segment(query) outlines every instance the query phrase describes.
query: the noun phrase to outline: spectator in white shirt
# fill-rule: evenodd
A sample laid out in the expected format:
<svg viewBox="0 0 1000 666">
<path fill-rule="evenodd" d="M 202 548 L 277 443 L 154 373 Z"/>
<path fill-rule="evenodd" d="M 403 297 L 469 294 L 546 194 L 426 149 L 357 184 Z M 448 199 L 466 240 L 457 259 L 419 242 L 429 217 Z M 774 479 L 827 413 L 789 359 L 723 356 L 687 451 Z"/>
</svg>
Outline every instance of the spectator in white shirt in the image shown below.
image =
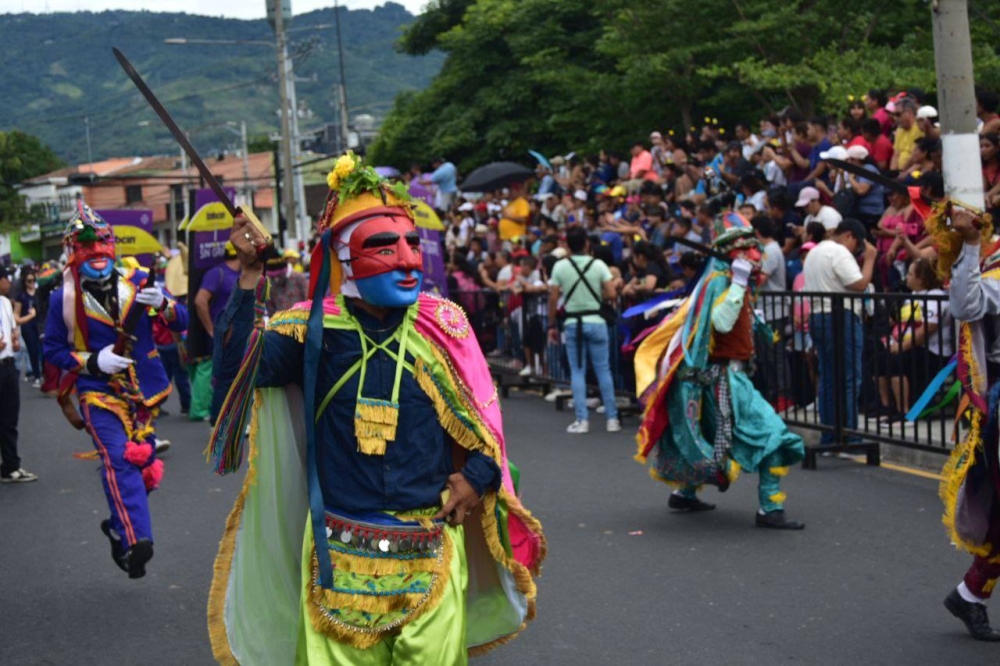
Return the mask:
<svg viewBox="0 0 1000 666">
<path fill-rule="evenodd" d="M 19 332 L 14 317 L 13 307 L 7 297 L 11 289 L 13 270 L 6 266 L 0 265 L 0 483 L 17 483 L 34 481 L 38 477 L 21 467 L 17 449 L 20 400 L 19 374 L 15 361 L 15 352 L 20 350 Z"/>
<path fill-rule="evenodd" d="M 835 209 L 821 203 L 819 191 L 813 187 L 805 187 L 800 190 L 798 199 L 795 205 L 796 208 L 803 208 L 806 214 L 803 224 L 807 226 L 810 222 L 821 222 L 827 231 L 828 237 L 843 221 L 842 215 Z"/>
<path fill-rule="evenodd" d="M 810 302 L 810 333 L 816 349 L 820 375 L 819 406 L 821 424 L 835 426 L 835 402 L 839 392 L 843 395 L 842 426 L 849 429 L 856 429 L 862 366 L 862 345 L 861 298 L 848 298 L 842 307 L 842 322 L 843 340 L 834 337 L 834 298 L 820 298 Z M 870 283 L 877 253 L 876 248 L 867 241 L 865 228 L 859 220 L 846 219 L 836 228 L 832 240 L 824 240 L 810 251 L 804 263 L 804 292 L 863 292 Z M 843 387 L 834 386 L 833 369 L 838 354 L 843 360 Z M 841 444 L 834 441 L 834 433 L 830 430 L 822 432 L 821 441 L 823 445 Z M 857 256 L 863 256 L 863 266 L 859 269 Z"/>
</svg>

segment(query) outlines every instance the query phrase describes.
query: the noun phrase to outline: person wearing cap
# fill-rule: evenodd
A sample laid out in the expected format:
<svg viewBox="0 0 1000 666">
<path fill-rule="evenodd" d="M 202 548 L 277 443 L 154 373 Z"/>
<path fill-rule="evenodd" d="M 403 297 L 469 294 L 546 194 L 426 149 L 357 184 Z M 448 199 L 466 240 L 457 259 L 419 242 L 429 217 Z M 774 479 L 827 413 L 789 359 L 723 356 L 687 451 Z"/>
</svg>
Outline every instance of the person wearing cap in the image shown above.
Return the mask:
<svg viewBox="0 0 1000 666">
<path fill-rule="evenodd" d="M 650 134 L 650 140 L 652 147 L 650 151 L 652 158 L 653 169 L 661 180 L 664 176 L 664 170 L 672 156 L 672 148 L 665 142 L 662 133 L 655 131 Z"/>
<path fill-rule="evenodd" d="M 270 297 L 267 302 L 267 313 L 272 316 L 279 312 L 289 309 L 295 305 L 308 299 L 308 278 L 302 273 L 295 271 L 292 266 L 287 262 L 289 249 L 280 256 L 270 259 L 266 263 L 265 272 L 271 284 Z"/>
<path fill-rule="evenodd" d="M 925 105 L 918 108 L 916 115 L 916 123 L 926 138 L 940 139 L 940 132 L 938 120 L 938 112 L 936 107 Z"/>
<path fill-rule="evenodd" d="M 9 299 L 14 272 L 10 267 L 0 264 L 0 406 L 0 457 L 0 483 L 23 483 L 37 480 L 37 476 L 21 467 L 21 461 L 18 452 L 18 429 L 20 406 L 20 388 L 19 373 L 16 367 L 15 354 L 22 348 L 13 308 Z"/>
<path fill-rule="evenodd" d="M 890 165 L 890 171 L 903 171 L 910 165 L 914 147 L 917 141 L 924 136 L 916 121 L 917 104 L 912 98 L 905 97 L 893 103 L 892 113 L 896 121 L 896 127 L 893 144 L 894 152 Z"/>
<path fill-rule="evenodd" d="M 816 349 L 819 371 L 819 412 L 821 424 L 834 426 L 837 391 L 843 391 L 845 413 L 842 417 L 842 426 L 847 429 L 856 429 L 858 401 L 861 383 L 862 339 L 862 299 L 854 298 L 845 302 L 840 325 L 844 338 L 838 340 L 834 335 L 835 328 L 832 299 L 820 298 L 811 303 L 810 334 Z M 808 292 L 863 292 L 871 282 L 877 253 L 876 247 L 867 241 L 867 231 L 859 220 L 847 218 L 834 229 L 832 237 L 822 241 L 809 253 L 803 264 L 804 290 Z M 834 366 L 837 358 L 843 359 L 843 387 L 834 386 Z M 835 445 L 832 429 L 822 432 L 821 445 Z M 859 268 L 859 257 L 863 263 Z"/>
<path fill-rule="evenodd" d="M 821 202 L 819 191 L 813 187 L 802 187 L 794 207 L 803 209 L 806 215 L 803 221 L 803 228 L 812 222 L 820 222 L 829 233 L 836 229 L 843 219 L 841 215 L 836 209 Z"/>
<path fill-rule="evenodd" d="M 290 247 L 284 250 L 282 254 L 283 259 L 290 270 L 299 273 L 303 273 L 304 271 L 301 261 L 301 253 L 294 248 Z"/>
<path fill-rule="evenodd" d="M 115 235 L 106 220 L 80 201 L 64 233 L 63 244 L 67 257 L 64 285 L 52 292 L 43 343 L 44 358 L 63 372 L 59 402 L 64 414 L 77 429 L 86 429 L 95 447 L 110 515 L 99 527 L 110 543 L 112 559 L 131 579 L 142 578 L 153 555 L 154 540 L 148 496 L 160 483 L 165 469 L 156 452 L 155 419 L 173 387 L 154 346 L 153 319 L 159 315 L 171 331 L 183 332 L 188 326 L 187 310 L 155 286 L 147 284 L 147 271 L 115 266 Z M 73 405 L 74 390 L 79 405 Z"/>
<path fill-rule="evenodd" d="M 404 663 L 466 664 L 469 654 L 480 654 L 512 638 L 535 615 L 535 575 L 547 549 L 541 527 L 518 500 L 505 450 L 501 414 L 488 366 L 464 311 L 453 302 L 420 292 L 424 273 L 411 199 L 350 153 L 338 159 L 328 179 L 330 190 L 318 227 L 321 235 L 312 259 L 311 299 L 262 322 L 267 281 L 254 248 L 255 231 L 245 218 L 237 218 L 230 238 L 238 249 L 242 268 L 238 288 L 218 322 L 219 342 L 216 370 L 223 385 L 231 386 L 210 444 L 217 473 L 236 472 L 243 459 L 248 424 L 251 465 L 219 548 L 209 602 L 209 625 L 214 657 L 226 663 L 285 664 L 360 664 L 376 666 Z"/>
<path fill-rule="evenodd" d="M 884 187 L 880 184 L 845 170 L 846 184 L 857 196 L 857 218 L 870 230 L 877 225 L 885 208 L 885 202 Z M 870 161 L 868 148 L 861 145 L 854 145 L 846 149 L 846 161 L 863 168 L 867 171 L 878 174 L 878 168 Z"/>
<path fill-rule="evenodd" d="M 712 249 L 716 252 L 691 296 L 643 338 L 634 356 L 637 391 L 644 403 L 635 459 L 642 464 L 650 463 L 651 476 L 674 487 L 667 504 L 672 510 L 700 512 L 716 508 L 696 495 L 702 484 L 716 485 L 724 492 L 743 470 L 758 474 L 758 509 L 755 513 L 755 527 L 799 531 L 805 524 L 785 518 L 785 494 L 781 489 L 781 478 L 804 457 L 804 445 L 753 386 L 755 304 L 761 269 L 761 249 L 753 227 L 739 214 L 728 211 L 717 218 Z"/>
</svg>

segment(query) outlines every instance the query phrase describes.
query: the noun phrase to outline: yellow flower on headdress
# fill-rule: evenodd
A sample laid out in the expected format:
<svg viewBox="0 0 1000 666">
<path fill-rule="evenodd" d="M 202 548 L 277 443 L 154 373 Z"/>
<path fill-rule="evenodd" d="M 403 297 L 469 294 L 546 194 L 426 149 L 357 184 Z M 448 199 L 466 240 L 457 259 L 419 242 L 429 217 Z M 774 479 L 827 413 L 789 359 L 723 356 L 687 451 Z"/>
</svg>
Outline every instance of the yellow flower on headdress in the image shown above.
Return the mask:
<svg viewBox="0 0 1000 666">
<path fill-rule="evenodd" d="M 855 101 L 855 96 L 852 94 L 850 94 L 847 96 L 849 101 L 851 102 Z"/>
<path fill-rule="evenodd" d="M 341 182 L 354 171 L 357 166 L 357 161 L 353 151 L 349 151 L 344 155 L 339 157 L 335 163 L 333 168 L 327 177 L 327 182 L 330 189 L 334 190 L 338 189 Z"/>
</svg>

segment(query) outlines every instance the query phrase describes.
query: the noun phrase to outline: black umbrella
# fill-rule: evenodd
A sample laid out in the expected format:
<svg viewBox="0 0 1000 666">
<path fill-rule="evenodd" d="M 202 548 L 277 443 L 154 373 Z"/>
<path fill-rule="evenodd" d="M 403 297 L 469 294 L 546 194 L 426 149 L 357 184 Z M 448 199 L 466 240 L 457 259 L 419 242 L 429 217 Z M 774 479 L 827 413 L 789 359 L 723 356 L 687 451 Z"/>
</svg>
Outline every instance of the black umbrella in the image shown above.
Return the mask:
<svg viewBox="0 0 1000 666">
<path fill-rule="evenodd" d="M 460 189 L 465 192 L 489 192 L 506 187 L 513 183 L 522 182 L 535 175 L 533 170 L 513 162 L 494 162 L 474 170 L 461 182 Z"/>
</svg>

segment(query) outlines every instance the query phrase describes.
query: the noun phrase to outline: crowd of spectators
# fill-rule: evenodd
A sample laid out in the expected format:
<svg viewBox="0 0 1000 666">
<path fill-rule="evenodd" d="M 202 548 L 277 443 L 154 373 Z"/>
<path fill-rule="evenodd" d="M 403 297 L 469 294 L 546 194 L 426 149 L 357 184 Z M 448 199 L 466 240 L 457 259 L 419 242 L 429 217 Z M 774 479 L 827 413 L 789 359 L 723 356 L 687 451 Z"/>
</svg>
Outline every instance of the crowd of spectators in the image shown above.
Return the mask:
<svg viewBox="0 0 1000 666">
<path fill-rule="evenodd" d="M 545 374 L 556 360 L 546 361 L 543 331 L 549 325 L 543 303 L 556 262 L 570 254 L 565 241 L 567 229 L 579 227 L 587 232 L 591 254 L 609 266 L 613 299 L 621 310 L 665 292 L 690 290 L 701 273 L 702 256 L 696 246 L 711 244 L 713 222 L 719 211 L 732 206 L 752 224 L 765 247 L 762 292 L 784 292 L 811 287 L 801 276 L 810 249 L 821 248 L 818 258 L 830 255 L 824 240 L 846 247 L 860 275 L 868 245 L 872 277 L 863 284 L 868 292 L 944 294 L 927 276 L 935 272 L 936 250 L 924 230 L 921 209 L 944 197 L 938 113 L 921 90 L 873 91 L 846 107 L 842 117 L 806 117 L 794 109 L 735 125 L 731 134 L 713 121 L 683 134 L 656 131 L 631 145 L 627 154 L 609 151 L 587 156 L 568 154 L 538 165 L 535 179 L 485 194 L 457 193 L 445 215 L 449 284 L 460 302 L 473 311 L 484 308 L 485 301 L 466 295 L 479 290 L 504 295 L 504 321 L 515 323 L 490 346 L 515 350 L 525 374 Z M 891 299 L 875 310 L 856 313 L 864 340 L 901 359 L 879 368 L 885 380 L 860 389 L 859 410 L 898 421 L 927 382 L 927 370 L 906 373 L 910 356 L 917 355 L 922 366 L 935 367 L 952 354 L 950 338 L 939 332 L 932 345 L 930 331 L 952 327 L 945 302 L 907 309 L 902 299 Z M 769 396 L 778 407 L 812 401 L 822 372 L 809 331 L 810 321 L 820 322 L 797 304 L 763 299 L 762 317 L 778 331 L 784 350 L 805 355 L 812 391 L 779 391 L 773 387 L 790 383 L 772 376 Z M 988 207 L 1000 214 L 1000 103 L 992 91 L 977 91 L 983 179 Z M 905 329 L 904 313 L 912 330 L 926 320 L 925 332 L 895 343 L 891 331 Z M 907 187 L 914 197 L 887 185 L 879 175 Z M 630 322 L 619 322 L 627 339 Z M 844 242 L 857 230 L 860 240 Z"/>
</svg>

